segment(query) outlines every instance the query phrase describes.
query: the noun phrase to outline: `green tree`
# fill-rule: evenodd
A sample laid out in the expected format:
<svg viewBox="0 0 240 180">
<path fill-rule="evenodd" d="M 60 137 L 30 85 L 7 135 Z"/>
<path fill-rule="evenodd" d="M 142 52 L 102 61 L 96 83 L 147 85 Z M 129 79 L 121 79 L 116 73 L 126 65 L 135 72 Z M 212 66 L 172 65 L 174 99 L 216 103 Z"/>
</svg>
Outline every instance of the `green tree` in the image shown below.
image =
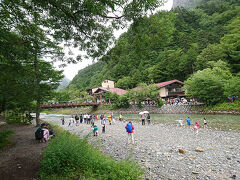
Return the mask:
<svg viewBox="0 0 240 180">
<path fill-rule="evenodd" d="M 227 97 L 236 96 L 240 96 L 240 77 L 236 76 L 238 77 L 233 77 L 226 82 L 224 86 L 224 95 Z"/>
<path fill-rule="evenodd" d="M 213 69 L 208 68 L 201 71 L 198 71 L 195 73 L 189 78 L 183 83 L 185 83 L 184 88 L 186 91 L 187 96 L 191 97 L 192 98 L 198 98 L 199 101 L 208 104 L 214 104 L 221 101 L 225 98 L 224 91 L 224 86 L 227 81 L 232 77 L 230 72 L 228 70 L 224 70 L 218 67 L 211 68 Z"/>
<path fill-rule="evenodd" d="M 118 80 L 116 84 L 116 87 L 124 89 L 130 89 L 134 87 L 134 84 L 132 78 L 128 76 L 124 77 L 123 78 Z"/>
</svg>

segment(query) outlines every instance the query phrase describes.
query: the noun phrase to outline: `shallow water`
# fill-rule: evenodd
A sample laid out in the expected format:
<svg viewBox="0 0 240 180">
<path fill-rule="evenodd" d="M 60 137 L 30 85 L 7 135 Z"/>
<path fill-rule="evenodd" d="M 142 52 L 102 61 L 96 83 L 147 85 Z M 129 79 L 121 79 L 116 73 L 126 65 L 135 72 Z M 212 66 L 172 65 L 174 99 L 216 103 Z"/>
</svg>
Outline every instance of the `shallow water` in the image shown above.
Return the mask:
<svg viewBox="0 0 240 180">
<path fill-rule="evenodd" d="M 226 130 L 226 129 L 229 130 L 229 129 L 234 130 L 239 130 L 240 132 L 240 115 L 225 115 L 201 114 L 151 114 L 151 122 L 155 123 L 172 124 L 177 124 L 177 120 L 181 118 L 182 118 L 186 125 L 186 118 L 189 117 L 190 117 L 192 125 L 193 124 L 197 121 L 201 124 L 199 125 L 203 125 L 203 118 L 205 117 L 207 121 L 209 127 L 221 129 Z M 123 114 L 124 119 L 129 120 L 140 121 L 141 119 L 139 114 Z M 118 117 L 117 114 L 116 117 Z"/>
</svg>

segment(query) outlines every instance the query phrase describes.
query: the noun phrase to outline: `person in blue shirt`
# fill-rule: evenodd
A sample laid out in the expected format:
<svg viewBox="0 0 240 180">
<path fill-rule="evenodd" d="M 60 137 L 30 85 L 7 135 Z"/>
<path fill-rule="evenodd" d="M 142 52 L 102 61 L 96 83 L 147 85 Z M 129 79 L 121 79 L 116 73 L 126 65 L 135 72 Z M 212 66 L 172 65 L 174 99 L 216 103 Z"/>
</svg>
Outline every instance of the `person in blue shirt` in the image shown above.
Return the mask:
<svg viewBox="0 0 240 180">
<path fill-rule="evenodd" d="M 188 126 L 190 127 L 191 123 L 190 117 L 187 117 L 186 121 Z"/>
<path fill-rule="evenodd" d="M 98 128 L 95 124 L 93 127 L 93 136 L 98 136 Z"/>
</svg>

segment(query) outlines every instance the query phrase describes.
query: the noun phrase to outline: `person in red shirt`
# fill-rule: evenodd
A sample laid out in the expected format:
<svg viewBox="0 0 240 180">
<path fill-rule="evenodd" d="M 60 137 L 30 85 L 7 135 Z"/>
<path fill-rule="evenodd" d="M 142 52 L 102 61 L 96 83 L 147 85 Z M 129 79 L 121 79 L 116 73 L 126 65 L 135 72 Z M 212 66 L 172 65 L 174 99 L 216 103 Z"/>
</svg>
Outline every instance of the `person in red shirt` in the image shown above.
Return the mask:
<svg viewBox="0 0 240 180">
<path fill-rule="evenodd" d="M 198 130 L 200 126 L 198 122 L 195 122 L 194 129 L 196 132 L 196 134 L 198 134 Z"/>
</svg>

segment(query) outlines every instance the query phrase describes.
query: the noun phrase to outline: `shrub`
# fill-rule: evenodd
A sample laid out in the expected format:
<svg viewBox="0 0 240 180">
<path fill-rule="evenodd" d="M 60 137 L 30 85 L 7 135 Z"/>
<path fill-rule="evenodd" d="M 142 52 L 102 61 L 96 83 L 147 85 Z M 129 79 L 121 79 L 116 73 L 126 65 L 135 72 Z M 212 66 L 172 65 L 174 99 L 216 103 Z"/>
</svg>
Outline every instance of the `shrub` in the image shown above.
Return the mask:
<svg viewBox="0 0 240 180">
<path fill-rule="evenodd" d="M 139 179 L 143 172 L 136 164 L 128 161 L 121 161 L 117 162 L 109 157 L 101 153 L 101 152 L 89 145 L 86 139 L 80 139 L 75 135 L 69 134 L 71 133 L 64 131 L 66 132 L 62 132 L 50 142 L 44 153 L 43 158 L 41 165 L 40 175 L 41 179 L 54 179 L 52 178 L 61 179 L 65 178 L 69 179 L 73 178 L 77 176 L 84 176 L 84 178 L 95 179 Z"/>
<path fill-rule="evenodd" d="M 206 110 L 210 110 L 221 111 L 221 110 L 225 111 L 229 111 L 233 110 L 236 111 L 240 111 L 240 103 L 239 101 L 235 101 L 231 103 L 229 102 L 219 103 L 215 105 L 211 106 L 208 106 L 203 109 Z"/>
<path fill-rule="evenodd" d="M 157 100 L 157 104 L 160 109 L 164 104 L 163 100 L 161 98 Z"/>
<path fill-rule="evenodd" d="M 0 132 L 0 148 L 4 148 L 3 147 L 8 145 L 11 144 L 11 140 L 10 140 L 9 136 L 15 132 L 12 130 L 2 130 L 4 131 Z"/>
</svg>

